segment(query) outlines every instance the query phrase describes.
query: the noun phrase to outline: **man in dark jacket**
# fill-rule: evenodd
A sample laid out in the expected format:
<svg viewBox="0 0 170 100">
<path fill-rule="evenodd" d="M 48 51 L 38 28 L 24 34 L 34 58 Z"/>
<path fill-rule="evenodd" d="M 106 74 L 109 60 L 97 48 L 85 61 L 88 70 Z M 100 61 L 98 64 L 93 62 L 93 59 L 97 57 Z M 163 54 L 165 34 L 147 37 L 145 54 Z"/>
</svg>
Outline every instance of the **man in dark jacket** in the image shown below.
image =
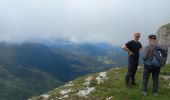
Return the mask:
<svg viewBox="0 0 170 100">
<path fill-rule="evenodd" d="M 158 87 L 159 75 L 161 67 L 162 66 L 158 66 L 152 65 L 153 58 L 154 54 L 154 50 L 155 50 L 157 46 L 158 48 L 158 44 L 156 44 L 156 36 L 154 35 L 149 35 L 148 38 L 149 44 L 145 47 L 144 52 L 143 58 L 144 62 L 144 68 L 142 80 L 143 86 L 143 95 L 146 96 L 147 94 L 148 89 L 147 91 L 148 80 L 150 75 L 150 73 L 152 73 L 153 85 L 153 95 L 156 96 L 158 95 Z M 166 60 L 167 56 L 167 54 L 165 57 Z M 167 48 L 166 46 L 163 48 Z"/>
<path fill-rule="evenodd" d="M 142 47 L 141 43 L 139 42 L 140 34 L 141 33 L 135 33 L 134 36 L 134 40 L 132 40 L 128 42 L 124 45 L 123 46 L 122 48 L 126 51 L 128 52 L 128 71 L 126 76 L 125 79 L 126 86 L 129 85 L 136 85 L 135 80 L 135 76 L 138 65 L 139 59 L 139 51 Z"/>
</svg>

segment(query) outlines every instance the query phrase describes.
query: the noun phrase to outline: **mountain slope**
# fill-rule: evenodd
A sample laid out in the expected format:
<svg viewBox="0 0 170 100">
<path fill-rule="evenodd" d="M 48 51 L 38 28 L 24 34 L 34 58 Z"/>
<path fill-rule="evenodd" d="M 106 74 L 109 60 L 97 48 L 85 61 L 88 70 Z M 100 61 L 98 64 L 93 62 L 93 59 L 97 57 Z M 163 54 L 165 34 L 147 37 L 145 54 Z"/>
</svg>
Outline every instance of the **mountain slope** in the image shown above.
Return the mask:
<svg viewBox="0 0 170 100">
<path fill-rule="evenodd" d="M 137 74 L 136 79 L 137 77 L 137 86 L 126 88 L 124 84 L 124 77 L 126 73 L 126 68 L 114 68 L 105 72 L 95 73 L 97 74 L 91 74 L 77 79 L 73 81 L 68 83 L 65 85 L 50 91 L 49 92 L 37 97 L 34 97 L 30 100 L 156 100 L 169 100 L 170 92 L 170 65 L 165 66 L 167 67 L 162 68 L 160 77 L 159 96 L 157 97 L 152 96 L 152 83 L 150 78 L 149 87 L 149 96 L 142 96 L 141 87 L 141 76 L 143 68 L 141 67 L 138 68 Z"/>
<path fill-rule="evenodd" d="M 50 48 L 45 45 L 37 43 L 10 44 L 0 43 L 0 99 L 6 100 L 10 99 L 15 100 L 22 100 L 29 97 L 33 95 L 38 95 L 50 90 L 51 89 L 55 87 L 57 87 L 64 83 L 74 79 L 81 76 L 91 73 L 98 72 L 108 68 L 113 67 L 113 65 L 109 63 L 107 63 L 102 62 L 104 58 L 106 62 L 113 57 L 111 53 L 107 52 L 113 50 L 107 47 L 109 46 L 105 46 L 101 48 L 99 46 L 83 45 L 78 45 L 77 44 L 78 48 L 73 47 L 73 45 L 68 46 L 67 44 L 65 49 L 59 46 L 60 47 L 54 48 Z M 103 56 L 112 56 L 108 59 L 105 59 L 106 57 Z M 100 61 L 95 57 L 100 56 Z M 118 57 L 119 54 L 114 56 L 114 58 Z M 107 50 L 102 50 L 102 48 L 109 49 Z M 121 64 L 125 63 L 122 60 Z M 73 49 L 68 50 L 69 47 Z M 92 56 L 90 56 L 94 53 L 96 53 Z M 115 52 L 115 50 L 112 51 Z M 102 46 L 104 45 L 99 45 Z M 112 62 L 114 61 L 109 61 Z"/>
<path fill-rule="evenodd" d="M 1 44 L 0 47 L 0 64 L 6 67 L 10 72 L 15 74 L 17 70 L 16 70 L 18 66 L 22 66 L 26 68 L 32 68 L 40 70 L 47 73 L 51 74 L 59 79 L 63 81 L 66 81 L 73 78 L 71 74 L 71 70 L 74 70 L 69 67 L 68 61 L 61 55 L 53 53 L 49 48 L 41 44 L 23 43 L 25 44 L 17 45 L 11 45 Z M 66 73 L 70 74 L 70 77 L 61 76 Z"/>
<path fill-rule="evenodd" d="M 112 67 L 113 65 L 117 65 L 124 64 L 125 66 L 126 60 L 121 59 L 124 61 L 119 62 L 120 64 L 116 63 L 118 58 L 120 57 L 125 59 L 126 57 L 122 56 L 119 54 L 115 55 L 112 56 L 112 53 L 108 53 L 113 50 L 112 49 L 109 51 L 103 50 L 97 46 L 85 45 L 73 45 L 67 46 L 69 45 L 62 45 L 66 47 L 63 48 L 60 44 L 60 46 L 56 48 L 50 48 L 42 44 L 27 43 L 19 44 L 21 45 L 13 44 L 5 44 L 1 43 L 0 46 L 0 64 L 6 67 L 10 72 L 15 74 L 18 66 L 22 66 L 26 68 L 32 68 L 37 69 L 50 74 L 54 76 L 58 79 L 64 82 L 67 82 L 85 74 L 99 71 Z M 115 59 L 115 63 L 113 64 L 112 65 L 113 61 Z M 77 48 L 73 47 L 75 46 L 79 47 Z M 67 76 L 64 74 L 67 73 Z M 112 51 L 115 52 L 117 51 Z"/>
<path fill-rule="evenodd" d="M 106 64 L 108 67 L 109 68 L 115 66 L 123 66 L 127 64 L 126 59 L 127 59 L 127 55 L 126 52 L 125 52 L 120 48 L 122 47 L 113 46 L 105 43 L 84 44 L 77 44 L 71 43 L 67 43 L 65 44 L 64 44 L 56 46 L 51 47 L 54 51 L 56 48 L 56 50 L 60 49 L 67 52 L 72 54 L 76 57 L 81 59 L 84 58 L 81 62 L 82 63 L 86 64 L 90 62 L 91 64 L 91 60 L 93 61 L 97 61 L 101 63 L 96 67 L 100 68 L 105 67 Z M 88 59 L 89 59 L 89 61 L 85 61 Z M 101 65 L 102 64 L 104 65 Z M 100 65 L 102 66 L 99 66 Z"/>
<path fill-rule="evenodd" d="M 63 83 L 47 73 L 45 73 L 39 70 L 26 68 L 22 67 L 16 68 L 16 72 L 17 71 L 15 74 L 10 72 L 10 71 L 1 65 L 0 66 L 0 99 L 3 100 L 23 100 L 31 96 L 31 95 L 40 94 L 44 92 L 48 91 L 48 90 L 63 84 Z"/>
</svg>

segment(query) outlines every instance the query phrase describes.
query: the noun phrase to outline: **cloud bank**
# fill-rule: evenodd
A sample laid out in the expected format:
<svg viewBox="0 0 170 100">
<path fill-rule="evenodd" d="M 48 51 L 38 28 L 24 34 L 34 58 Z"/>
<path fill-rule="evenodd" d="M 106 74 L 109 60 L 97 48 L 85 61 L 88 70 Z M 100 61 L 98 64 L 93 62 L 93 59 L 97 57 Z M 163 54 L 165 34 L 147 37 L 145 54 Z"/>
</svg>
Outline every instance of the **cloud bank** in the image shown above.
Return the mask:
<svg viewBox="0 0 170 100">
<path fill-rule="evenodd" d="M 145 44 L 146 42 L 146 38 L 148 34 L 155 34 L 158 28 L 163 24 L 170 22 L 170 0 L 0 0 L 0 41 L 3 42 L 19 43 L 31 41 L 32 42 L 57 40 L 58 39 L 63 39 L 75 42 L 106 42 L 111 43 L 115 45 L 120 45 L 127 41 L 131 39 L 134 32 L 141 32 L 142 36 L 141 42 Z"/>
</svg>

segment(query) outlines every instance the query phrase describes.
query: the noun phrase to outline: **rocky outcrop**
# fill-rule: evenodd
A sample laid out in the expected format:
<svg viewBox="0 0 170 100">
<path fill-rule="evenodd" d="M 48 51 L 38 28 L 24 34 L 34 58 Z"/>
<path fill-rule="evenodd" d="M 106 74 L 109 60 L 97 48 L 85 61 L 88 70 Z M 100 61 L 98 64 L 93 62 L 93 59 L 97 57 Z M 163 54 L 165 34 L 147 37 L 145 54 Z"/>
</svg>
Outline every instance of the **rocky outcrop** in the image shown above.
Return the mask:
<svg viewBox="0 0 170 100">
<path fill-rule="evenodd" d="M 160 27 L 157 33 L 158 43 L 161 44 L 166 44 L 168 47 L 168 59 L 167 60 L 169 64 L 170 62 L 170 23 L 165 25 L 164 25 Z"/>
</svg>

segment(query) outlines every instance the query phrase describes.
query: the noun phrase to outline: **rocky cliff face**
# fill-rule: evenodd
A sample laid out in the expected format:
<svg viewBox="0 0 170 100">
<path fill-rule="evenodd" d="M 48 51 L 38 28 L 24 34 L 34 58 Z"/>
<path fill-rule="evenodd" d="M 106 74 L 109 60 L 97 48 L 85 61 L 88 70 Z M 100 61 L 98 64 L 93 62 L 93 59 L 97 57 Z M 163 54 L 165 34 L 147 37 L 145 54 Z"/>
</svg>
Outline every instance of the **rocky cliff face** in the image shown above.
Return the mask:
<svg viewBox="0 0 170 100">
<path fill-rule="evenodd" d="M 168 60 L 167 60 L 169 64 L 170 62 L 170 23 L 165 25 L 164 25 L 160 27 L 157 33 L 158 41 L 159 44 L 164 44 L 168 45 Z"/>
</svg>

